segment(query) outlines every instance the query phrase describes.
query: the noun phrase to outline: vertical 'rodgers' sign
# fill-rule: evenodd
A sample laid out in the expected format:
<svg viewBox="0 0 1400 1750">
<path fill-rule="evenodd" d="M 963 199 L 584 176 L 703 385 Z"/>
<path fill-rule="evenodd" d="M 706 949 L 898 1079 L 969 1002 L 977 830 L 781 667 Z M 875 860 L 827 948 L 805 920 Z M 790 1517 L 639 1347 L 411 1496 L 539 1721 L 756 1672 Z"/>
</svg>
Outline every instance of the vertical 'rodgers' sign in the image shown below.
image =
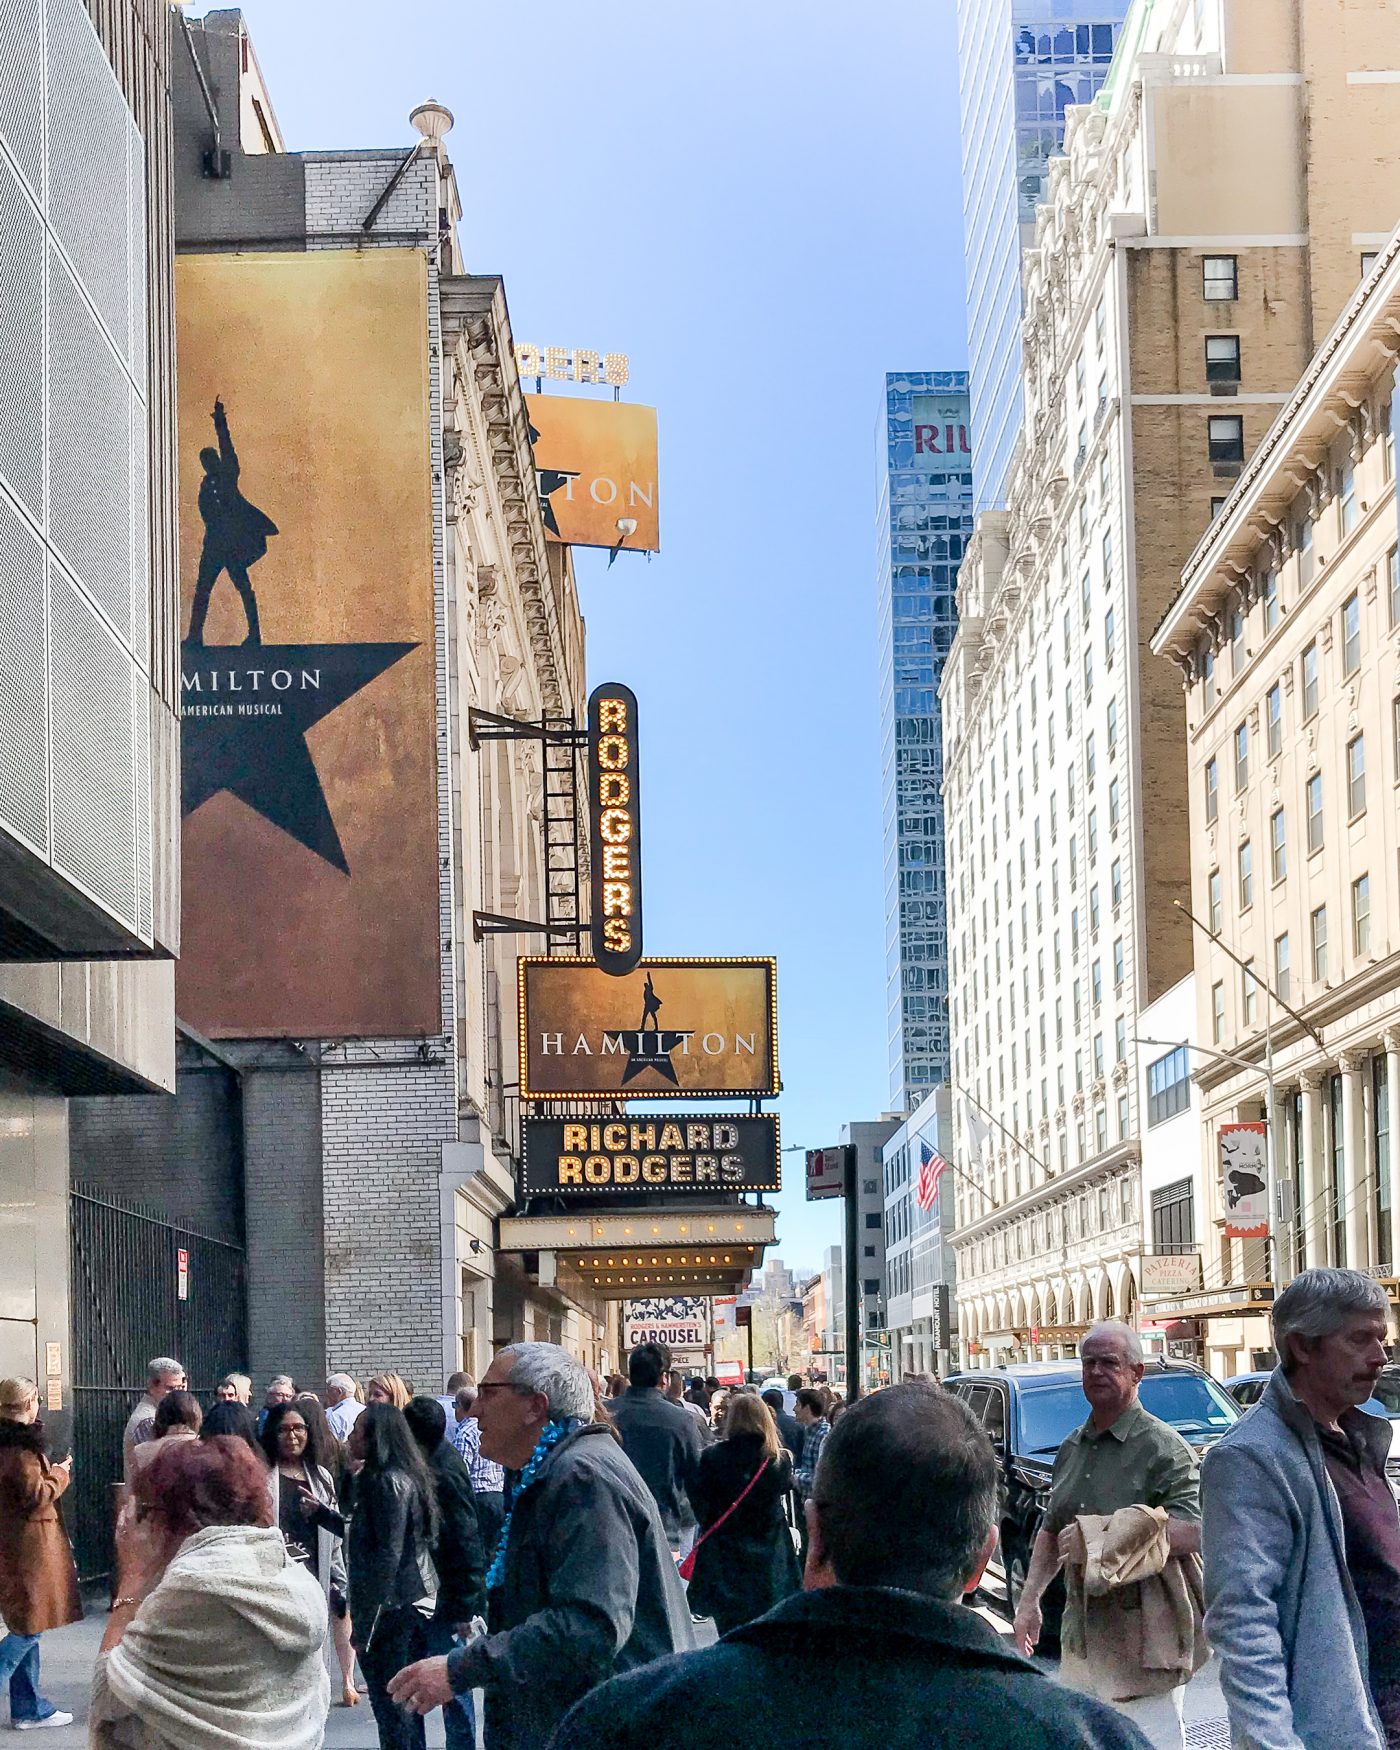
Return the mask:
<svg viewBox="0 0 1400 1750">
<path fill-rule="evenodd" d="M 599 968 L 612 976 L 622 976 L 634 970 L 642 954 L 641 861 L 636 697 L 629 688 L 618 683 L 604 683 L 594 690 L 589 700 L 588 781 L 593 866 L 592 949 Z"/>
</svg>

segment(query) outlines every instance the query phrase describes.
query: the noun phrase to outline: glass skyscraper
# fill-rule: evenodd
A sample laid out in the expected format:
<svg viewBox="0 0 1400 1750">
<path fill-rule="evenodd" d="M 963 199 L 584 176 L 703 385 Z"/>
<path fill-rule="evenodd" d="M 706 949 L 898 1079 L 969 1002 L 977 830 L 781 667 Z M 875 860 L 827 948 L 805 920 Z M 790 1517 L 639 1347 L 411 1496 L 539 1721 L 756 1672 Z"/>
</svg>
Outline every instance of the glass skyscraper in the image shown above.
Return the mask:
<svg viewBox="0 0 1400 1750">
<path fill-rule="evenodd" d="M 1021 422 L 1021 249 L 1032 241 L 1036 207 L 1044 193 L 1048 160 L 1062 148 L 1065 106 L 1091 102 L 1107 73 L 1127 0 L 958 0 L 961 137 L 971 424 L 976 506 L 979 510 L 1004 503 L 1007 476 Z"/>
<path fill-rule="evenodd" d="M 878 431 L 877 573 L 882 705 L 882 774 L 890 1099 L 893 1110 L 910 1111 L 949 1074 L 946 869 L 942 800 L 942 732 L 937 687 L 956 627 L 956 576 L 973 520 L 973 480 L 968 418 L 968 378 L 965 372 L 887 373 Z"/>
</svg>

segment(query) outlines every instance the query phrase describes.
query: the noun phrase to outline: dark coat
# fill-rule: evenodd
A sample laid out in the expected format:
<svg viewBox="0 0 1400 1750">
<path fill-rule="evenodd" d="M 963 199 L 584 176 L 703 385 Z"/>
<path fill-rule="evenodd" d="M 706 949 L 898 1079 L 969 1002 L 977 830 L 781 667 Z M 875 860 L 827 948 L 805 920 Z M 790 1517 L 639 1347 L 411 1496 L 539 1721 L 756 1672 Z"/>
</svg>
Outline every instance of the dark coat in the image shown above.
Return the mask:
<svg viewBox="0 0 1400 1750">
<path fill-rule="evenodd" d="M 694 1644 L 690 1616 L 655 1502 L 607 1425 L 587 1423 L 559 1443 L 533 1482 L 517 1496 L 509 1525 L 503 1584 L 489 1593 L 489 1634 L 449 1655 L 449 1678 L 457 1693 L 479 1686 L 485 1689 L 486 1742 L 490 1750 L 540 1750 L 572 1704 L 608 1678 Z"/>
<path fill-rule="evenodd" d="M 704 1444 L 698 1422 L 691 1413 L 670 1402 L 659 1389 L 631 1387 L 608 1405 L 625 1451 L 656 1500 L 668 1538 L 674 1544 L 696 1518 L 689 1497 Z"/>
<path fill-rule="evenodd" d="M 783 1444 L 791 1456 L 794 1467 L 800 1461 L 805 1440 L 805 1431 L 792 1414 L 782 1410 L 774 1410 L 773 1415 Z"/>
<path fill-rule="evenodd" d="M 71 1481 L 68 1470 L 52 1466 L 45 1455 L 40 1426 L 0 1418 L 0 1614 L 8 1631 L 23 1635 L 35 1635 L 82 1620 L 83 1613 L 71 1547 L 56 1503 Z"/>
<path fill-rule="evenodd" d="M 439 1532 L 433 1555 L 439 1583 L 435 1620 L 450 1625 L 466 1623 L 485 1610 L 485 1559 L 470 1476 L 463 1458 L 445 1438 L 425 1457 L 434 1479 L 439 1513 Z"/>
<path fill-rule="evenodd" d="M 699 1545 L 688 1597 L 692 1612 L 713 1617 L 720 1634 L 762 1615 L 801 1586 L 801 1573 L 784 1513 L 784 1501 L 792 1485 L 792 1462 L 786 1450 L 765 1471 L 737 1509 L 707 1536 L 757 1472 L 765 1453 L 758 1435 L 740 1435 L 723 1440 L 702 1454 L 693 1498 L 703 1542 Z"/>
<path fill-rule="evenodd" d="M 387 1470 L 372 1476 L 365 1472 L 358 1476 L 353 1515 L 350 1519 L 346 1541 L 349 1605 L 357 1647 L 367 1645 L 377 1612 L 413 1604 L 436 1591 L 428 1518 L 411 1478 L 400 1470 Z"/>
<path fill-rule="evenodd" d="M 1033 1667 L 971 1609 L 915 1594 L 878 1588 L 836 1587 L 797 1595 L 713 1646 L 613 1680 L 576 1706 L 549 1742 L 549 1750 L 705 1750 L 906 1750 L 1149 1750 L 1148 1741 L 1128 1719 L 1106 1704 L 1067 1690 Z"/>
</svg>

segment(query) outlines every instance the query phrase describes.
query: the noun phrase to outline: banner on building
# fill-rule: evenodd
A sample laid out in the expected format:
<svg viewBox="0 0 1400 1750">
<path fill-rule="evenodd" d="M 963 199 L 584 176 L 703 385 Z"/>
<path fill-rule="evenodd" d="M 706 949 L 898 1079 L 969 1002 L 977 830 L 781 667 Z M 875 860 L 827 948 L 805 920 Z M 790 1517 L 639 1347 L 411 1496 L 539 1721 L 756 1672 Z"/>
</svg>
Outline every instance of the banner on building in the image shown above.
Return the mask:
<svg viewBox="0 0 1400 1750">
<path fill-rule="evenodd" d="M 1140 1259 L 1141 1291 L 1144 1295 L 1158 1294 L 1171 1295 L 1198 1291 L 1202 1286 L 1202 1266 L 1201 1253 L 1192 1251 L 1178 1254 L 1158 1255 L 1145 1255 Z"/>
<path fill-rule="evenodd" d="M 184 254 L 177 261 L 182 617 L 183 940 L 176 989 L 180 1016 L 211 1037 L 419 1035 L 441 1031 L 433 540 L 426 262 L 417 250 Z"/>
<path fill-rule="evenodd" d="M 521 1099 L 606 1099 L 776 1095 L 779 1090 L 776 1027 L 776 962 L 770 958 L 698 959 L 644 959 L 631 973 L 613 977 L 589 959 L 521 957 L 518 970 Z"/>
<path fill-rule="evenodd" d="M 703 1354 L 709 1342 L 709 1306 L 704 1297 L 655 1297 L 626 1301 L 623 1308 L 623 1331 L 624 1349 L 629 1352 L 645 1344 L 661 1344 L 671 1350 L 674 1362 L 682 1353 L 697 1357 Z"/>
<path fill-rule="evenodd" d="M 626 1119 L 582 1119 L 525 1118 L 522 1123 L 521 1197 L 600 1194 L 642 1190 L 703 1194 L 718 1191 L 778 1190 L 780 1186 L 779 1122 L 776 1115 L 693 1116 L 681 1112 Z"/>
<path fill-rule="evenodd" d="M 1231 1238 L 1263 1238 L 1270 1232 L 1267 1163 L 1267 1125 L 1262 1121 L 1221 1124 L 1219 1131 L 1221 1178 L 1225 1209 L 1225 1233 Z"/>
<path fill-rule="evenodd" d="M 657 498 L 658 451 L 656 410 L 652 407 L 566 395 L 525 395 L 525 403 L 546 531 L 550 539 L 568 544 L 637 551 L 659 551 L 659 516 Z"/>
</svg>

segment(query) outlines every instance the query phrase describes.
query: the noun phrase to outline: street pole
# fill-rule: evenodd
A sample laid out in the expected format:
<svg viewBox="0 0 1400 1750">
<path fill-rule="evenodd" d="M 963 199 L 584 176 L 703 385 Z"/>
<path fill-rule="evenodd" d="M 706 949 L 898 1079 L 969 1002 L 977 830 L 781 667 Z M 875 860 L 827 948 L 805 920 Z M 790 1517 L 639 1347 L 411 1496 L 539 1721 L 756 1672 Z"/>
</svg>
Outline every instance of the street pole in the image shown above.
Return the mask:
<svg viewBox="0 0 1400 1750">
<path fill-rule="evenodd" d="M 858 1190 L 858 1150 L 853 1143 L 843 1148 L 844 1231 L 845 1235 L 844 1283 L 846 1383 L 846 1402 L 854 1402 L 861 1394 L 862 1357 L 858 1265 L 860 1238 Z"/>
<path fill-rule="evenodd" d="M 753 1306 L 749 1305 L 749 1321 L 747 1327 L 747 1341 L 748 1371 L 751 1375 L 755 1370 L 753 1329 L 754 1331 L 753 1314 Z"/>
</svg>

